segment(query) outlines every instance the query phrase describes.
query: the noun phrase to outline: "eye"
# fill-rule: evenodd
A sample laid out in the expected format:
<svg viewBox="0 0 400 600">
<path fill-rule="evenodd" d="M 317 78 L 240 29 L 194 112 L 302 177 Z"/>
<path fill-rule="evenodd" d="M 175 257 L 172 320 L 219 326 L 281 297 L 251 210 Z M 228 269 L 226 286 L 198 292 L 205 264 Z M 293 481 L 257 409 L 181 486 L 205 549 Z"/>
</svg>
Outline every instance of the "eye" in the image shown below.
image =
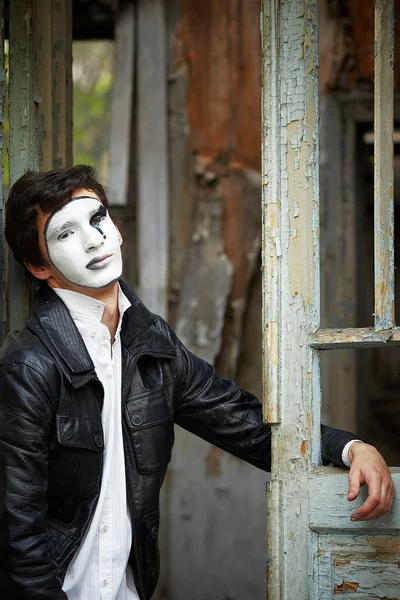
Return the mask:
<svg viewBox="0 0 400 600">
<path fill-rule="evenodd" d="M 58 241 L 61 241 L 66 239 L 72 235 L 73 235 L 74 232 L 70 230 L 69 230 L 62 232 L 57 238 Z"/>
<path fill-rule="evenodd" d="M 101 223 L 106 217 L 105 215 L 97 214 L 96 216 L 95 214 L 91 220 L 91 225 L 97 225 Z"/>
</svg>

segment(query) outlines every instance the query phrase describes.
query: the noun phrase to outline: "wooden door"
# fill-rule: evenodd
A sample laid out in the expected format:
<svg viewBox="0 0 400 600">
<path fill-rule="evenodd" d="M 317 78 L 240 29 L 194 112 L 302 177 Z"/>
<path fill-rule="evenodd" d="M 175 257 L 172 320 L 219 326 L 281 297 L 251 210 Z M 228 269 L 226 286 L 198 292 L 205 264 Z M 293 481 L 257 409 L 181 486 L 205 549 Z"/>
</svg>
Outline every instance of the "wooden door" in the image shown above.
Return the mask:
<svg viewBox="0 0 400 600">
<path fill-rule="evenodd" d="M 268 600 L 327 600 L 339 597 L 355 599 L 380 598 L 400 599 L 400 503 L 396 498 L 391 514 L 378 521 L 353 523 L 349 516 L 366 498 L 366 489 L 355 503 L 347 503 L 347 471 L 321 466 L 320 445 L 320 411 L 321 407 L 320 352 L 348 348 L 391 347 L 400 343 L 400 332 L 394 320 L 393 172 L 393 0 L 375 0 L 375 192 L 374 326 L 361 328 L 320 329 L 319 176 L 318 0 L 263 0 L 262 28 L 263 36 L 263 262 L 263 308 L 265 417 L 272 427 L 272 473 L 267 495 L 268 519 Z M 400 494 L 400 473 L 393 469 L 398 498 Z"/>
</svg>

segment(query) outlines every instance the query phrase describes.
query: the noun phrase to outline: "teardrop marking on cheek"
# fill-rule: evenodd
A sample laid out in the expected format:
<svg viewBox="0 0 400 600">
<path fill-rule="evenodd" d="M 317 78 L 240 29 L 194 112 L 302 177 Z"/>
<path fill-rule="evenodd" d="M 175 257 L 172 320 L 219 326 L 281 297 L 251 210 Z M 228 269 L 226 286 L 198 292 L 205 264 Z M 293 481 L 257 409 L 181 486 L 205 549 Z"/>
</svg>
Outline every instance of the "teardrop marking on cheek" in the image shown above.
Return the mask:
<svg viewBox="0 0 400 600">
<path fill-rule="evenodd" d="M 96 229 L 103 237 L 103 239 L 106 239 L 106 236 L 100 226 L 92 222 L 97 216 L 100 216 L 105 218 L 107 215 L 107 211 L 103 204 L 99 208 L 92 217 L 90 225 Z"/>
</svg>

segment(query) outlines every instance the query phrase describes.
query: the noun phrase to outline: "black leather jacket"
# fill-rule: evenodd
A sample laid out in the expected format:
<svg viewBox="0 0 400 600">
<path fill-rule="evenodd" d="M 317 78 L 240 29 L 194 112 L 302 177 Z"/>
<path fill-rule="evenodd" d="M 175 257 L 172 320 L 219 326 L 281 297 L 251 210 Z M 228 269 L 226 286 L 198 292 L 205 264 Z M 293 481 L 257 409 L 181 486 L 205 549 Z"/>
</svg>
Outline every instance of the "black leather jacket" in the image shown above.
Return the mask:
<svg viewBox="0 0 400 600">
<path fill-rule="evenodd" d="M 103 389 L 82 339 L 65 305 L 48 286 L 44 284 L 36 294 L 34 316 L 20 334 L 8 336 L 0 355 L 0 600 L 67 600 L 62 585 L 68 565 L 78 549 L 90 523 L 100 492 L 103 456 L 103 434 L 101 420 Z M 270 469 L 270 429 L 262 420 L 261 405 L 255 397 L 239 388 L 234 382 L 217 377 L 212 366 L 187 351 L 162 319 L 151 314 L 125 285 L 121 284 L 132 305 L 125 313 L 121 332 L 123 367 L 122 394 L 122 423 L 125 451 L 128 504 L 132 520 L 133 535 L 130 562 L 140 600 L 148 600 L 153 594 L 159 574 L 159 557 L 157 541 L 159 520 L 159 493 L 171 455 L 174 438 L 174 422 L 233 454 L 266 471 Z M 322 451 L 324 460 L 341 465 L 341 452 L 345 443 L 354 437 L 344 432 L 322 427 Z"/>
</svg>

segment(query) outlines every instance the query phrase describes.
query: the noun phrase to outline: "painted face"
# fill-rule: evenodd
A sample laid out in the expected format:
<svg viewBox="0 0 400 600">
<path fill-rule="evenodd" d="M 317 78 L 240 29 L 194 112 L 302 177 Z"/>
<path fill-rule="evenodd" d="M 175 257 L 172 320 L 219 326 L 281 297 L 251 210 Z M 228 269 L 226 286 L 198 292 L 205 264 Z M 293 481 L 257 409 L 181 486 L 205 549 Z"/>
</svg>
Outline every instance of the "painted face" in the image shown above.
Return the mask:
<svg viewBox="0 0 400 600">
<path fill-rule="evenodd" d="M 116 281 L 121 277 L 122 269 L 122 260 L 118 232 L 105 207 L 95 198 L 87 196 L 80 196 L 74 198 L 52 214 L 46 224 L 44 233 L 47 251 L 50 260 L 54 267 L 71 283 L 78 286 L 89 288 L 103 288 Z"/>
</svg>

